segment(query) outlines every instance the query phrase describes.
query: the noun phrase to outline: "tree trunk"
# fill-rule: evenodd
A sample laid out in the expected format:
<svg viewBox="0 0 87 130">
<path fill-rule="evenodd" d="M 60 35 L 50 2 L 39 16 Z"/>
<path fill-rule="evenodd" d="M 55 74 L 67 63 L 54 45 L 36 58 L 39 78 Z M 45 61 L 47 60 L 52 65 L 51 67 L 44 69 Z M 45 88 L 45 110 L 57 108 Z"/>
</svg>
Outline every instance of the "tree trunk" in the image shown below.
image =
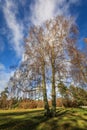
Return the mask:
<svg viewBox="0 0 87 130">
<path fill-rule="evenodd" d="M 47 92 L 46 87 L 45 74 L 45 64 L 43 64 L 42 67 L 42 81 L 43 93 L 44 107 L 45 114 L 44 112 L 44 114 L 45 116 L 49 116 L 50 113 L 49 106 L 47 98 Z"/>
<path fill-rule="evenodd" d="M 53 117 L 56 116 L 56 96 L 55 83 L 55 59 L 54 52 L 54 48 L 52 48 L 52 59 L 51 63 L 52 69 L 52 106 L 51 113 Z"/>
</svg>

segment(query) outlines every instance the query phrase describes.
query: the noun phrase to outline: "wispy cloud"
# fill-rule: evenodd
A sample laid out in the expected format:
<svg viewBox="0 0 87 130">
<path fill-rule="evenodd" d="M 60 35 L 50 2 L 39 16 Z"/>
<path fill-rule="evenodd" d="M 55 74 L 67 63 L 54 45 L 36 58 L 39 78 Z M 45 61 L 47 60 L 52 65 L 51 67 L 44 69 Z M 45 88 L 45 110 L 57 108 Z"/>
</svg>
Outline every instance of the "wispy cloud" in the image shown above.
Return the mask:
<svg viewBox="0 0 87 130">
<path fill-rule="evenodd" d="M 23 51 L 23 47 L 22 43 L 23 39 L 23 27 L 22 23 L 18 21 L 16 17 L 17 11 L 18 10 L 17 7 L 16 3 L 12 0 L 5 0 L 5 3 L 3 7 L 4 16 L 6 21 L 7 25 L 11 32 L 10 34 L 11 36 L 11 40 L 10 38 L 12 45 L 12 46 L 16 52 L 17 55 L 20 56 L 21 56 L 21 55 Z"/>
<path fill-rule="evenodd" d="M 9 42 L 13 43 L 11 44 L 13 48 L 18 56 L 21 56 L 23 52 L 23 40 L 24 34 L 27 29 L 26 30 L 26 26 L 27 24 L 29 28 L 29 19 L 31 22 L 32 23 L 36 25 L 40 25 L 47 20 L 50 20 L 48 19 L 55 17 L 53 16 L 62 15 L 68 15 L 69 17 L 70 13 L 70 8 L 72 4 L 75 5 L 79 3 L 80 3 L 81 0 L 69 0 L 67 3 L 67 0 L 45 0 L 47 1 L 43 0 L 33 0 L 29 6 L 30 7 L 30 11 L 29 14 L 27 9 L 24 13 L 27 11 L 26 15 L 25 13 L 24 16 L 24 20 L 23 18 L 20 22 L 17 17 L 16 17 L 19 12 L 18 11 L 18 4 L 21 4 L 23 6 L 23 10 L 24 9 L 27 2 L 27 0 L 21 1 L 22 0 L 18 0 L 20 1 L 18 2 L 11 0 L 5 0 L 5 2 L 3 8 L 4 15 L 7 25 L 10 30 L 9 36 L 10 36 Z M 28 12 L 29 16 L 27 14 Z"/>
<path fill-rule="evenodd" d="M 0 71 L 5 70 L 5 66 L 4 65 L 0 63 Z"/>
<path fill-rule="evenodd" d="M 14 74 L 14 71 L 7 71 L 4 65 L 0 63 L 0 91 L 3 91 L 4 89 L 7 85 L 7 83 L 12 75 Z"/>
<path fill-rule="evenodd" d="M 68 0 L 70 1 L 64 0 L 45 0 L 47 1 L 43 0 L 36 0 L 38 1 L 34 0 L 34 3 L 32 3 L 31 8 L 31 20 L 33 24 L 38 25 L 36 24 L 40 25 L 41 24 L 47 20 L 50 20 L 48 19 L 55 17 L 53 16 L 61 15 L 65 15 L 69 16 L 70 14 L 70 8 L 73 3 L 74 5 L 79 3 L 81 1 L 79 0 Z"/>
</svg>

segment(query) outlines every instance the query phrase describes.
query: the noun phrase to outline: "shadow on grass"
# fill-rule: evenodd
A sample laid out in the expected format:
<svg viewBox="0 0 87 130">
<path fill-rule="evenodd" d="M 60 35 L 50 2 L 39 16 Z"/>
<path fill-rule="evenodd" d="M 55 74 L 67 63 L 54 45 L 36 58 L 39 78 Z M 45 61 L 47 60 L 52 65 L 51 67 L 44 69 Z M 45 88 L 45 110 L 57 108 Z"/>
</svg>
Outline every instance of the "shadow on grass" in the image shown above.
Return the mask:
<svg viewBox="0 0 87 130">
<path fill-rule="evenodd" d="M 66 108 L 62 109 L 61 108 L 57 110 L 57 114 L 56 117 L 52 118 L 45 118 L 47 117 L 43 116 L 43 112 L 42 110 L 38 110 L 26 112 L 21 112 L 5 113 L 1 113 L 0 116 L 0 130 L 87 130 L 87 117 L 86 115 L 87 111 L 82 110 L 78 109 L 64 109 Z M 80 112 L 81 110 L 81 114 Z"/>
<path fill-rule="evenodd" d="M 0 130 L 35 130 L 37 126 L 41 123 L 46 121 L 47 120 L 49 119 L 43 116 L 43 111 L 41 110 L 36 110 L 34 111 L 24 112 L 20 112 L 8 113 L 4 114 L 6 113 L 1 113 L 0 116 L 0 121 L 1 119 L 0 123 L 1 121 L 0 126 Z M 17 119 L 20 115 L 21 116 L 24 115 L 26 116 L 23 118 L 21 118 Z M 16 119 L 14 118 L 15 115 Z"/>
<path fill-rule="evenodd" d="M 15 112 L 17 111 L 5 113 L 0 113 L 0 116 L 9 116 L 13 115 L 11 116 L 16 115 L 14 116 L 18 115 L 16 116 L 21 115 L 32 113 L 33 113 L 33 114 L 37 112 L 43 112 L 43 110 L 38 110 L 30 111 L 26 111 L 24 112 L 23 110 L 23 112 L 19 110 L 20 111 Z"/>
</svg>

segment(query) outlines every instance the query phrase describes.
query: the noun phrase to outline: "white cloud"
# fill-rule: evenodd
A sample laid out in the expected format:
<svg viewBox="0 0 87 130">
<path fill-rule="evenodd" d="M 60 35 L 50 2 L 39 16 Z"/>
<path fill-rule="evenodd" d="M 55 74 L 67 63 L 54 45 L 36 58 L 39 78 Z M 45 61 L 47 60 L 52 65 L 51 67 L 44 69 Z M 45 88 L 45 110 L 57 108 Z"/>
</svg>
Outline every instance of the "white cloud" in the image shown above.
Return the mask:
<svg viewBox="0 0 87 130">
<path fill-rule="evenodd" d="M 67 0 L 45 0 L 47 1 L 43 0 L 36 0 L 38 1 L 33 1 L 36 3 L 32 3 L 31 8 L 31 16 L 30 18 L 32 23 L 36 25 L 40 25 L 41 24 L 47 20 L 50 20 L 48 19 L 55 17 L 53 16 L 61 15 L 65 15 L 69 16 L 70 15 L 70 11 L 69 11 L 71 4 L 76 4 L 80 2 L 80 0 L 69 0 L 67 3 Z"/>
<path fill-rule="evenodd" d="M 7 71 L 6 70 L 6 69 L 4 65 L 0 63 L 0 92 L 3 91 L 7 84 L 10 78 L 14 73 L 14 71 L 9 71 L 11 72 Z"/>
<path fill-rule="evenodd" d="M 12 46 L 16 52 L 17 55 L 20 56 L 22 55 L 23 49 L 22 40 L 23 42 L 23 26 L 21 22 L 17 21 L 16 17 L 17 11 L 17 9 L 18 11 L 17 6 L 14 2 L 15 1 L 10 0 L 6 0 L 4 6 L 3 5 L 3 10 L 7 25 L 11 31 L 11 35 L 10 33 L 11 37 L 10 41 L 11 39 L 12 41 L 11 42 L 13 43 Z"/>
<path fill-rule="evenodd" d="M 4 65 L 0 63 L 0 71 L 5 70 L 5 66 Z"/>
<path fill-rule="evenodd" d="M 0 72 L 0 91 L 4 90 L 5 86 L 6 88 L 7 82 L 8 82 L 10 77 L 10 73 L 5 73 L 7 72 L 4 71 Z"/>
</svg>

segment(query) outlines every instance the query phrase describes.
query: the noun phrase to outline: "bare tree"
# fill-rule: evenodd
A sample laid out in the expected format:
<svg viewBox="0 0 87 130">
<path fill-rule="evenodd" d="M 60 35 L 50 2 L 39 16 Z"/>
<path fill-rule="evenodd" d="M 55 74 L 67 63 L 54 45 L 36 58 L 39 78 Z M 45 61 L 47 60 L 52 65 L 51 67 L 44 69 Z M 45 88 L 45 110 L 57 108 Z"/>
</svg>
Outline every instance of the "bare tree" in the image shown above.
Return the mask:
<svg viewBox="0 0 87 130">
<path fill-rule="evenodd" d="M 45 24 L 46 36 L 45 35 L 46 43 L 46 52 L 49 60 L 48 61 L 49 66 L 51 66 L 51 70 L 50 70 L 52 74 L 51 80 L 52 86 L 52 107 L 51 112 L 52 116 L 55 116 L 56 114 L 56 84 L 62 80 L 66 78 L 67 80 L 67 75 L 68 73 L 66 64 L 69 62 L 68 59 L 67 47 L 69 43 L 66 38 L 71 39 L 70 35 L 71 33 L 74 34 L 74 30 L 71 29 L 73 25 L 72 19 L 68 19 L 63 16 L 59 16 L 54 19 L 46 22 Z"/>
<path fill-rule="evenodd" d="M 46 82 L 45 70 L 46 62 L 47 62 L 46 59 L 46 54 L 45 50 L 46 50 L 45 42 L 44 37 L 45 39 L 44 35 L 44 31 L 43 28 L 39 27 L 33 27 L 32 29 L 31 27 L 30 34 L 29 38 L 26 39 L 25 52 L 26 57 L 27 55 L 27 61 L 28 59 L 30 63 L 31 60 L 31 64 L 28 65 L 32 67 L 33 67 L 33 71 L 35 74 L 37 78 L 39 76 L 40 77 L 40 81 L 42 88 L 43 92 L 43 96 L 44 104 L 45 115 L 49 115 L 50 111 L 49 110 L 48 100 L 47 97 Z"/>
<path fill-rule="evenodd" d="M 77 80 L 78 78 L 77 74 L 74 72 L 77 72 L 79 76 L 80 75 L 82 82 L 84 79 L 85 83 L 87 81 L 86 76 L 86 71 L 85 66 L 87 66 L 85 62 L 86 57 L 84 57 L 83 53 L 77 49 L 76 43 L 77 39 L 78 30 L 71 17 L 70 19 L 69 19 L 63 16 L 59 16 L 55 18 L 45 22 L 42 26 L 37 26 L 39 27 L 34 26 L 30 28 L 29 35 L 27 39 L 25 41 L 25 49 L 24 60 L 21 64 L 19 68 L 18 74 L 14 75 L 15 78 L 14 79 L 16 83 L 16 87 L 20 90 L 27 92 L 33 91 L 40 85 L 43 92 L 43 96 L 44 104 L 45 115 L 49 116 L 50 114 L 47 95 L 47 88 L 48 80 L 52 88 L 52 102 L 51 115 L 54 116 L 56 115 L 56 87 L 60 81 L 64 81 L 70 78 L 72 78 L 72 80 Z"/>
<path fill-rule="evenodd" d="M 82 52 L 82 50 L 79 50 L 77 46 L 74 44 L 70 44 L 68 47 L 69 56 L 70 56 L 71 70 L 70 69 L 71 75 L 72 77 L 75 82 L 82 84 L 87 84 L 87 64 L 86 60 L 87 62 L 87 57 L 85 52 Z"/>
</svg>

